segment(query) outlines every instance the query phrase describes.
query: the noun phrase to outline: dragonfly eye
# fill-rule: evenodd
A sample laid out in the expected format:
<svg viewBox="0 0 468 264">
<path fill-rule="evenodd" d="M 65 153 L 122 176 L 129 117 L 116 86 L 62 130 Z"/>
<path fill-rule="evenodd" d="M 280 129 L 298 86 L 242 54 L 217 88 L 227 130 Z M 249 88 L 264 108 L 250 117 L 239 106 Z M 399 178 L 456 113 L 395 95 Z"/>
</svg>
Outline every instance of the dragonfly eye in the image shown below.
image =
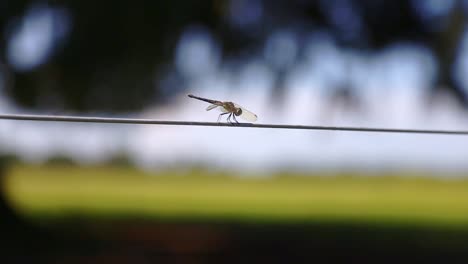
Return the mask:
<svg viewBox="0 0 468 264">
<path fill-rule="evenodd" d="M 242 109 L 241 108 L 237 108 L 237 109 L 234 114 L 237 116 L 240 116 L 242 113 Z"/>
</svg>

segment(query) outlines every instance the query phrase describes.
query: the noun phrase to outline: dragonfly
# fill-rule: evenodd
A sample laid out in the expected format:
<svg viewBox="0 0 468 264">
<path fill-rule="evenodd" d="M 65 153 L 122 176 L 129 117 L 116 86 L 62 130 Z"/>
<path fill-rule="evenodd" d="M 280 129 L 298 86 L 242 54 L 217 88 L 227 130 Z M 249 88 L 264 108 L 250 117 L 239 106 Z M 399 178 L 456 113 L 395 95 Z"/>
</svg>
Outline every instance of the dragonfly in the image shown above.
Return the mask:
<svg viewBox="0 0 468 264">
<path fill-rule="evenodd" d="M 232 102 L 226 101 L 225 102 L 216 100 L 208 99 L 196 96 L 189 94 L 188 97 L 206 102 L 211 104 L 205 109 L 208 111 L 217 108 L 222 112 L 218 117 L 217 123 L 223 115 L 228 115 L 227 120 L 230 123 L 232 123 L 231 116 L 235 122 L 239 123 L 235 117 L 240 117 L 247 121 L 251 122 L 255 122 L 257 119 L 257 115 L 246 109 Z"/>
</svg>

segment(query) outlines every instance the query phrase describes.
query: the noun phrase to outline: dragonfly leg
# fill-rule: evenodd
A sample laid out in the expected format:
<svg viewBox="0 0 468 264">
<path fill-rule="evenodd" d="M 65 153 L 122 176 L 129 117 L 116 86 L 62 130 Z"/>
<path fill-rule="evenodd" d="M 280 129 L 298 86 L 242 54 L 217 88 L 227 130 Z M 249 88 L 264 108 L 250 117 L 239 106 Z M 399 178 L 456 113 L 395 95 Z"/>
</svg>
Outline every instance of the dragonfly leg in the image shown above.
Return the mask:
<svg viewBox="0 0 468 264">
<path fill-rule="evenodd" d="M 239 124 L 238 120 L 236 118 L 234 113 L 232 116 L 234 120 L 237 124 Z"/>
<path fill-rule="evenodd" d="M 232 124 L 232 122 L 230 118 L 231 118 L 232 114 L 233 113 L 229 113 L 229 116 L 227 118 L 227 122 L 230 124 Z"/>
<path fill-rule="evenodd" d="M 223 113 L 219 115 L 218 118 L 217 122 L 219 123 L 220 122 L 220 118 L 224 115 L 228 114 L 230 113 Z"/>
</svg>

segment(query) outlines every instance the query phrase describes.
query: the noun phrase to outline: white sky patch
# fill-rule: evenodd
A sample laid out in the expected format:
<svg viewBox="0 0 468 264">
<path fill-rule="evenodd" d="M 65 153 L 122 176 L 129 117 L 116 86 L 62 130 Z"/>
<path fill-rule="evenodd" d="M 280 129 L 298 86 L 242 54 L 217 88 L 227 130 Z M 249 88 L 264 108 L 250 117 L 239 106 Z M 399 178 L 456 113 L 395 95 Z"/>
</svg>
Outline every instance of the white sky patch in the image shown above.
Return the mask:
<svg viewBox="0 0 468 264">
<path fill-rule="evenodd" d="M 11 36 L 9 36 L 7 44 L 7 57 L 9 62 L 16 70 L 25 71 L 30 70 L 44 63 L 52 54 L 58 42 L 62 41 L 69 31 L 71 26 L 71 20 L 69 14 L 63 9 L 53 8 L 42 6 L 33 6 L 27 12 L 18 22 L 13 28 Z"/>
<path fill-rule="evenodd" d="M 278 69 L 286 69 L 292 66 L 295 62 L 298 51 L 298 46 L 294 35 L 292 32 L 285 30 L 273 33 L 267 40 L 265 47 L 265 59 L 273 66 Z"/>
<path fill-rule="evenodd" d="M 415 10 L 424 19 L 438 18 L 442 16 L 446 15 L 454 8 L 456 4 L 456 0 L 412 0 L 411 4 Z"/>
<path fill-rule="evenodd" d="M 179 72 L 188 77 L 195 77 L 204 74 L 212 73 L 218 65 L 220 60 L 220 50 L 218 45 L 209 32 L 205 29 L 201 27 L 192 27 L 185 30 L 180 39 L 176 49 L 175 63 Z"/>
</svg>

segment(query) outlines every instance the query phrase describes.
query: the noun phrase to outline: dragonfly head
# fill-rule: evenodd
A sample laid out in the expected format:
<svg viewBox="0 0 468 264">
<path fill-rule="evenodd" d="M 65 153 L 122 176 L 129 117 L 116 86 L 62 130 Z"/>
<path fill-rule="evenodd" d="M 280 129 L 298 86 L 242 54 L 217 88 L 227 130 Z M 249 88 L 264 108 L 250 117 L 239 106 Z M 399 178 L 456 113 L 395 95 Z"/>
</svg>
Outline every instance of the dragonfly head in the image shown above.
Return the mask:
<svg viewBox="0 0 468 264">
<path fill-rule="evenodd" d="M 242 113 L 242 109 L 240 108 L 236 108 L 235 112 L 234 113 L 235 116 L 240 116 Z"/>
</svg>

